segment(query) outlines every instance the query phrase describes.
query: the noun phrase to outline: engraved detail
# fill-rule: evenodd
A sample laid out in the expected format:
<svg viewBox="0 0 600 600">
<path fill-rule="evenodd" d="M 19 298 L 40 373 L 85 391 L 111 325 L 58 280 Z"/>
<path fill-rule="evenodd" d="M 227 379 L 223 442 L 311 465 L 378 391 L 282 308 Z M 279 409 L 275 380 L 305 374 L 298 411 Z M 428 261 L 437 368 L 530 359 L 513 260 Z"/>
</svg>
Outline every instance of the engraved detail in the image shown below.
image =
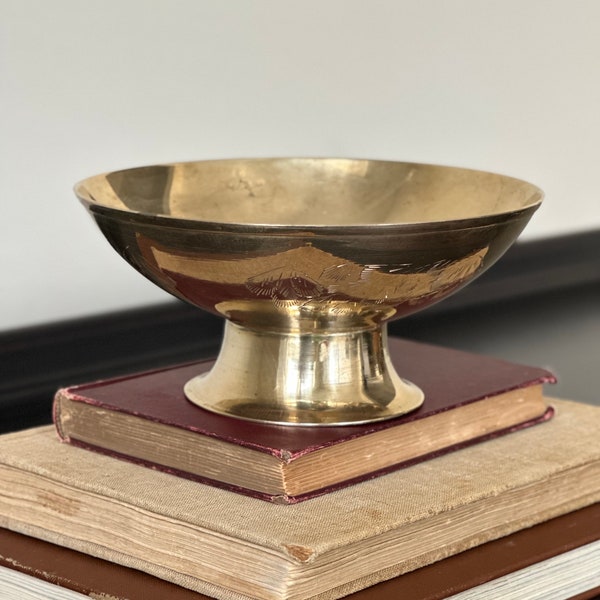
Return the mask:
<svg viewBox="0 0 600 600">
<path fill-rule="evenodd" d="M 454 287 L 473 276 L 482 266 L 488 249 L 482 248 L 463 258 L 455 261 L 440 261 L 427 267 L 419 266 L 408 272 L 408 265 L 402 265 L 403 272 L 388 272 L 383 264 L 361 265 L 335 256 L 312 245 L 307 245 L 268 256 L 259 256 L 238 260 L 182 256 L 152 246 L 152 252 L 159 269 L 200 280 L 224 284 L 243 285 L 255 298 L 269 298 L 274 301 L 291 300 L 305 301 L 329 299 L 337 295 L 362 300 L 386 304 L 412 301 L 442 292 L 450 287 Z"/>
<path fill-rule="evenodd" d="M 272 271 L 260 274 L 247 280 L 245 284 L 246 288 L 254 294 L 258 296 L 268 297 L 275 299 L 285 300 L 302 298 L 305 299 L 314 299 L 323 297 L 326 293 L 326 289 L 318 283 L 307 276 L 303 274 L 296 274 L 286 277 L 283 269 L 275 269 Z"/>
<path fill-rule="evenodd" d="M 246 170 L 241 169 L 236 172 L 236 177 L 227 182 L 226 186 L 229 190 L 236 191 L 246 191 L 249 197 L 255 197 L 264 187 L 266 183 L 265 179 L 263 178 L 252 179 L 248 177 Z"/>
</svg>

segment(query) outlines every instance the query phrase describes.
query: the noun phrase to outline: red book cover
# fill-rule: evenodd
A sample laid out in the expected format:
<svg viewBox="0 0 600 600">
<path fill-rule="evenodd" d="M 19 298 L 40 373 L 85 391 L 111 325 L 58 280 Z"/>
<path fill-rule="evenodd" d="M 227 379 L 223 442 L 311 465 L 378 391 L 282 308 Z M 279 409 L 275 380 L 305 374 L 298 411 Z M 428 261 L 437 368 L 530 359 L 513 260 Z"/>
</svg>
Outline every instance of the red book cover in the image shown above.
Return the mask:
<svg viewBox="0 0 600 600">
<path fill-rule="evenodd" d="M 235 485 L 199 476 L 137 456 L 121 453 L 116 449 L 78 439 L 75 431 L 69 432 L 62 422 L 59 398 L 104 410 L 130 415 L 169 427 L 181 429 L 275 457 L 284 464 L 290 464 L 316 452 L 363 437 L 418 421 L 489 398 L 555 381 L 554 376 L 546 370 L 461 351 L 401 339 L 391 338 L 390 351 L 393 363 L 402 376 L 418 385 L 424 391 L 425 401 L 420 408 L 403 417 L 364 425 L 320 427 L 287 426 L 254 422 L 223 416 L 202 409 L 187 400 L 183 392 L 183 384 L 195 375 L 210 369 L 212 361 L 188 364 L 59 390 L 55 404 L 55 421 L 59 434 L 64 441 L 182 475 L 273 501 L 293 502 L 399 468 L 477 442 L 540 422 L 551 417 L 552 409 L 542 405 L 539 413 L 533 418 L 504 427 L 482 437 L 478 436 L 415 458 L 362 474 L 358 477 L 331 485 L 326 488 L 284 498 L 257 490 L 237 489 Z"/>
</svg>

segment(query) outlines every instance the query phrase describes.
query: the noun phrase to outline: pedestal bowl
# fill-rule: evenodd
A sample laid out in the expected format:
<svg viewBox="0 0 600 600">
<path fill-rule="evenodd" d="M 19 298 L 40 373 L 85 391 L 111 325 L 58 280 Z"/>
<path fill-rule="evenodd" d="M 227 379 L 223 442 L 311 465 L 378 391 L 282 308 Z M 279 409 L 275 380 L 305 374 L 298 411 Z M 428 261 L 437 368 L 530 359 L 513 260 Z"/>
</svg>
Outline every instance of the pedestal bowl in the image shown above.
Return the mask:
<svg viewBox="0 0 600 600">
<path fill-rule="evenodd" d="M 541 190 L 527 182 L 492 173 L 441 166 L 386 161 L 321 158 L 278 158 L 205 161 L 151 166 L 113 172 L 91 177 L 76 185 L 76 193 L 115 250 L 141 273 L 170 294 L 227 319 L 222 347 L 212 371 L 189 380 L 184 389 L 188 400 L 205 409 L 238 418 L 294 425 L 350 425 L 395 417 L 417 408 L 424 399 L 420 389 L 397 372 L 388 357 L 386 323 L 439 302 L 484 272 L 515 240 L 543 199 Z"/>
</svg>

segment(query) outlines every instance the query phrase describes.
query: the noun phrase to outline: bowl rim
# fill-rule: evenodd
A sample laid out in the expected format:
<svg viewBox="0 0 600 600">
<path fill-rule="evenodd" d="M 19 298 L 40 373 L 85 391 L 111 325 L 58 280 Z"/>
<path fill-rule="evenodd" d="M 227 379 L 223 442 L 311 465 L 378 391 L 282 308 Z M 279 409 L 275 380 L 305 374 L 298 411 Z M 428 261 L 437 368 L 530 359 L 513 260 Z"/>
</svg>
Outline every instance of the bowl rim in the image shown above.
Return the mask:
<svg viewBox="0 0 600 600">
<path fill-rule="evenodd" d="M 178 229 L 197 230 L 226 233 L 241 233 L 301 235 L 311 234 L 316 235 L 373 235 L 374 231 L 393 233 L 422 233 L 428 231 L 455 231 L 480 228 L 530 217 L 540 206 L 544 199 L 544 191 L 536 185 L 526 180 L 492 171 L 425 162 L 347 157 L 292 156 L 258 157 L 230 158 L 168 162 L 143 165 L 103 172 L 80 180 L 72 187 L 76 196 L 92 214 L 119 221 L 126 220 L 143 224 Z M 125 173 L 160 167 L 173 167 L 203 163 L 214 163 L 264 161 L 293 161 L 291 160 L 322 161 L 338 161 L 384 163 L 458 171 L 466 173 L 491 175 L 520 184 L 530 188 L 532 201 L 517 209 L 505 210 L 472 217 L 434 221 L 420 221 L 385 223 L 321 224 L 303 224 L 220 221 L 188 218 L 159 213 L 118 208 L 96 200 L 86 187 L 91 180 L 100 180 L 114 173 Z"/>
</svg>

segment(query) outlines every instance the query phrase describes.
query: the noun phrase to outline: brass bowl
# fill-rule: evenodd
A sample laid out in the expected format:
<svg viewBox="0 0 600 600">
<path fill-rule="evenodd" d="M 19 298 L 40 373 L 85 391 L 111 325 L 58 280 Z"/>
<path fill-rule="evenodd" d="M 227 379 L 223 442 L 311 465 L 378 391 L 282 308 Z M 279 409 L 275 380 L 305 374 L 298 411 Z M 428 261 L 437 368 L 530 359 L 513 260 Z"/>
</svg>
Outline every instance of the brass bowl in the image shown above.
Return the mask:
<svg viewBox="0 0 600 600">
<path fill-rule="evenodd" d="M 175 296 L 226 318 L 224 339 L 217 362 L 209 374 L 191 379 L 184 388 L 187 399 L 208 410 L 245 419 L 302 425 L 354 424 L 396 417 L 418 407 L 424 399 L 420 389 L 398 376 L 388 357 L 386 323 L 425 308 L 458 290 L 484 271 L 513 243 L 541 202 L 543 193 L 530 183 L 497 174 L 441 166 L 370 160 L 289 158 L 190 162 L 137 168 L 95 176 L 78 183 L 75 191 L 115 250 L 146 277 Z"/>
</svg>

